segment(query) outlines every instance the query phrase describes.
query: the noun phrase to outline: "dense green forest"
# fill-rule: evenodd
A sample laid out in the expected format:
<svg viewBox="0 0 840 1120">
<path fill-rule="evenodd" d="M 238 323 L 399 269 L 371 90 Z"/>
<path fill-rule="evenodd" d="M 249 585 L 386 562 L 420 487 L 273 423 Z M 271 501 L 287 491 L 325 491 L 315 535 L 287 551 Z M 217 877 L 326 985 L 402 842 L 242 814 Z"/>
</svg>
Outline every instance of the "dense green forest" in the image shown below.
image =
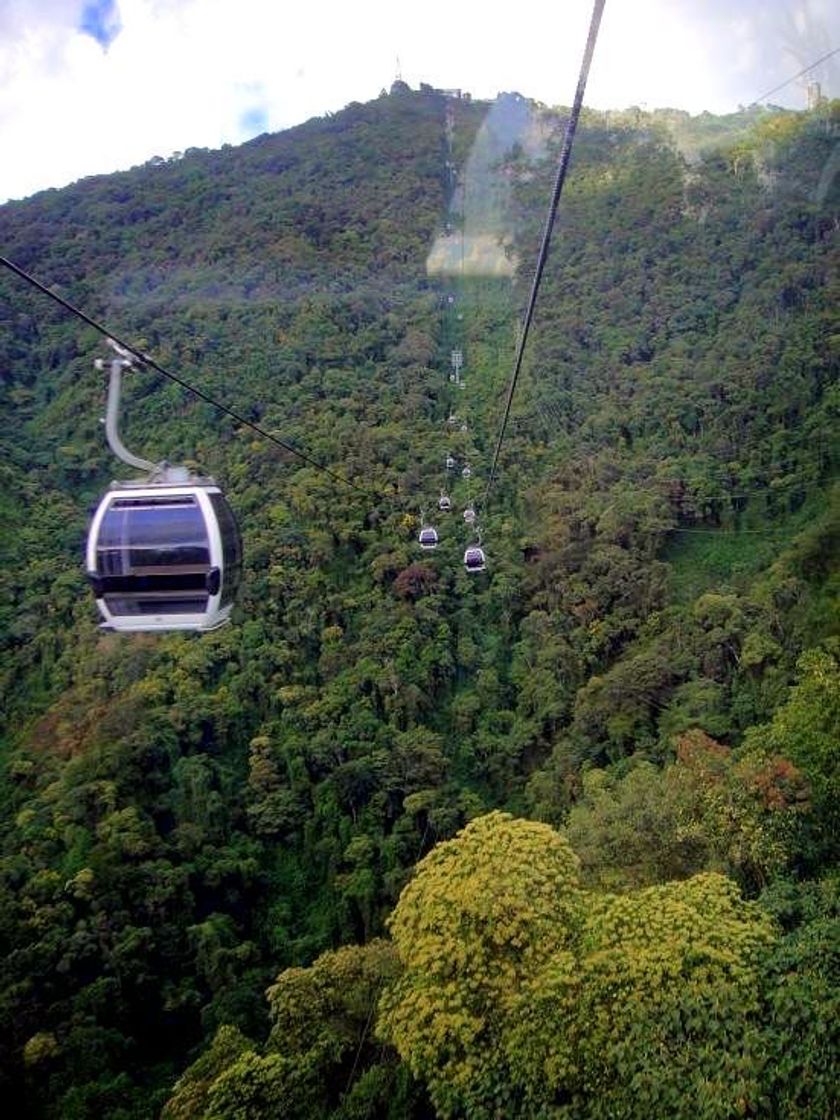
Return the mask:
<svg viewBox="0 0 840 1120">
<path fill-rule="evenodd" d="M 478 1118 L 826 1118 L 840 1112 L 840 892 L 837 867 L 840 719 L 837 240 L 836 102 L 808 113 L 756 108 L 724 119 L 667 112 L 583 113 L 495 485 L 483 498 L 561 138 L 564 115 L 510 96 L 490 105 L 397 84 L 377 100 L 235 148 L 200 150 L 0 206 L 0 252 L 192 385 L 354 484 L 348 487 L 177 386 L 139 368 L 126 378 L 125 443 L 147 457 L 199 465 L 222 483 L 244 533 L 246 576 L 232 624 L 207 636 L 103 633 L 81 567 L 88 516 L 109 479 L 126 474 L 104 444 L 103 339 L 11 273 L 0 275 L 2 410 L 2 775 L 0 779 L 0 1092 L 9 1115 L 58 1120 L 186 1120 Z M 496 243 L 516 274 L 426 266 L 467 232 Z M 466 501 L 477 501 L 486 572 L 464 572 Z M 422 553 L 416 535 L 445 488 L 455 508 L 439 516 L 440 548 Z M 450 381 L 452 349 L 463 351 L 463 388 Z"/>
</svg>

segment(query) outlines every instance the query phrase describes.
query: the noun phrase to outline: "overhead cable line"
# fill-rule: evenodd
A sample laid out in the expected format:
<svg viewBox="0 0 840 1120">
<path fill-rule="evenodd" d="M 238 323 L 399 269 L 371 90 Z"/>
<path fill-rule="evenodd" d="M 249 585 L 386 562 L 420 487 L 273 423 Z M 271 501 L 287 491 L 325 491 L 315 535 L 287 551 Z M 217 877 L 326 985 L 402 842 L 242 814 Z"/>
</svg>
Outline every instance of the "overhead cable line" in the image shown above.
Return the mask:
<svg viewBox="0 0 840 1120">
<path fill-rule="evenodd" d="M 203 390 L 196 387 L 177 375 L 170 372 L 149 356 L 123 340 L 87 314 L 7 258 L 0 255 L 0 262 L 20 277 L 106 337 L 111 339 L 140 364 L 145 365 L 248 428 L 334 480 L 370 498 L 371 496 L 367 491 L 308 455 L 216 400 Z"/>
<path fill-rule="evenodd" d="M 770 96 L 782 89 L 818 66 L 840 52 L 840 47 L 837 47 L 801 70 L 799 72 L 760 96 L 753 101 L 750 105 L 756 105 L 764 101 Z"/>
<path fill-rule="evenodd" d="M 747 528 L 739 529 L 713 528 L 690 528 L 674 527 L 664 530 L 666 535 L 671 533 L 708 535 L 737 537 L 743 534 L 768 536 L 773 537 L 783 537 L 790 540 L 801 530 L 765 529 L 751 529 Z"/>
<path fill-rule="evenodd" d="M 520 332 L 514 366 L 503 415 L 489 474 L 484 503 L 486 509 L 493 484 L 500 451 L 504 438 L 513 398 L 520 372 L 525 347 L 547 256 L 556 212 L 568 168 L 572 147 L 603 11 L 606 0 L 595 0 L 589 31 L 572 108 L 567 123 L 555 182 L 526 311 Z"/>
</svg>

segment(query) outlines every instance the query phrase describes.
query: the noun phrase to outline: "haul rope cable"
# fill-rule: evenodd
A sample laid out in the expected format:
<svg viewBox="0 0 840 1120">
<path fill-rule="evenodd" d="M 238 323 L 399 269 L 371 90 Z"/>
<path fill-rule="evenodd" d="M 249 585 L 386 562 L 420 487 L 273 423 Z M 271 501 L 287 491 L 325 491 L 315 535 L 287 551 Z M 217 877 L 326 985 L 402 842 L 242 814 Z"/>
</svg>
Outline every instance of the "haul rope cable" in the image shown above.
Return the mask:
<svg viewBox="0 0 840 1120">
<path fill-rule="evenodd" d="M 373 497 L 364 489 L 264 429 L 213 398 L 207 393 L 167 370 L 149 356 L 136 349 L 54 291 L 46 286 L 6 257 L 0 256 L 0 262 L 16 274 L 106 337 L 111 339 L 139 363 L 149 367 L 227 415 L 237 422 L 246 426 L 261 436 L 340 483 L 368 497 Z"/>
<path fill-rule="evenodd" d="M 513 374 L 485 495 L 485 506 L 492 486 L 514 394 L 520 371 L 523 353 L 533 313 L 540 281 L 549 246 L 554 219 L 568 164 L 586 82 L 605 0 L 596 0 L 575 100 L 567 126 L 553 195 L 525 317 L 521 328 Z M 819 58 L 782 83 L 763 94 L 750 104 L 755 105 L 836 55 L 840 50 L 838 46 Z"/>
<path fill-rule="evenodd" d="M 496 468 L 521 367 L 522 360 L 542 275 L 546 261 L 556 212 L 568 168 L 571 151 L 604 6 L 606 0 L 595 0 L 590 26 L 574 100 L 567 124 L 552 196 L 529 298 L 520 334 L 514 366 L 502 421 L 490 470 L 484 501 L 484 508 L 486 508 L 495 477 Z"/>
<path fill-rule="evenodd" d="M 777 92 L 815 68 L 835 55 L 840 51 L 840 47 L 837 47 L 798 72 L 794 75 L 772 89 L 761 95 L 751 103 L 751 107 L 765 101 L 768 97 Z"/>
</svg>

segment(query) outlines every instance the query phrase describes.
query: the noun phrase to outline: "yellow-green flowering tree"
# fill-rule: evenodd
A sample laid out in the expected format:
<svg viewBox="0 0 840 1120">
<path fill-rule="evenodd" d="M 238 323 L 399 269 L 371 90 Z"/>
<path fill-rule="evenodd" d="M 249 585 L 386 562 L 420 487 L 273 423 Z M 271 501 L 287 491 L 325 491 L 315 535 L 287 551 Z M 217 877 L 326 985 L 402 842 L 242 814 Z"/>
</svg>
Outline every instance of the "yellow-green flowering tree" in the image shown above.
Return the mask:
<svg viewBox="0 0 840 1120">
<path fill-rule="evenodd" d="M 753 905 L 742 901 L 734 884 L 716 873 L 619 896 L 581 891 L 576 858 L 567 842 L 548 826 L 493 812 L 470 823 L 455 839 L 439 846 L 419 865 L 417 876 L 404 890 L 389 925 L 405 971 L 382 997 L 379 1029 L 427 1086 L 441 1117 L 703 1117 L 714 1118 L 749 1113 L 756 1103 L 760 1065 L 753 1040 L 758 1001 L 757 962 L 774 935 L 769 920 Z"/>
<path fill-rule="evenodd" d="M 381 1034 L 392 1041 L 415 1075 L 427 1081 L 436 1109 L 442 1114 L 511 1115 L 519 1106 L 523 1087 L 509 1064 L 505 1043 L 520 1012 L 522 990 L 552 959 L 575 943 L 582 916 L 577 879 L 577 860 L 567 842 L 547 825 L 515 819 L 496 811 L 472 821 L 453 840 L 440 844 L 420 863 L 417 875 L 405 888 L 390 921 L 390 930 L 406 971 L 383 996 L 380 1024 Z"/>
</svg>

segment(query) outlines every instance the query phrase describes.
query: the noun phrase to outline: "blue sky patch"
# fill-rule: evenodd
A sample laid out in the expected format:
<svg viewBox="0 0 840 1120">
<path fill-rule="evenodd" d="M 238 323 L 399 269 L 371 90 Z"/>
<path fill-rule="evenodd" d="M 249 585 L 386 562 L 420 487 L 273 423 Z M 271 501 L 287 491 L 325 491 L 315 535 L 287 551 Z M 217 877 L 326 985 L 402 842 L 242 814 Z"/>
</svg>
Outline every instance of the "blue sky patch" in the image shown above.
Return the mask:
<svg viewBox="0 0 840 1120">
<path fill-rule="evenodd" d="M 242 133 L 251 136 L 256 136 L 268 131 L 268 117 L 267 110 L 261 106 L 256 106 L 246 110 L 240 115 L 239 122 L 239 126 Z"/>
<path fill-rule="evenodd" d="M 91 36 L 105 49 L 110 45 L 120 32 L 121 26 L 117 4 L 117 0 L 87 0 L 84 6 L 79 26 L 80 31 Z"/>
</svg>

